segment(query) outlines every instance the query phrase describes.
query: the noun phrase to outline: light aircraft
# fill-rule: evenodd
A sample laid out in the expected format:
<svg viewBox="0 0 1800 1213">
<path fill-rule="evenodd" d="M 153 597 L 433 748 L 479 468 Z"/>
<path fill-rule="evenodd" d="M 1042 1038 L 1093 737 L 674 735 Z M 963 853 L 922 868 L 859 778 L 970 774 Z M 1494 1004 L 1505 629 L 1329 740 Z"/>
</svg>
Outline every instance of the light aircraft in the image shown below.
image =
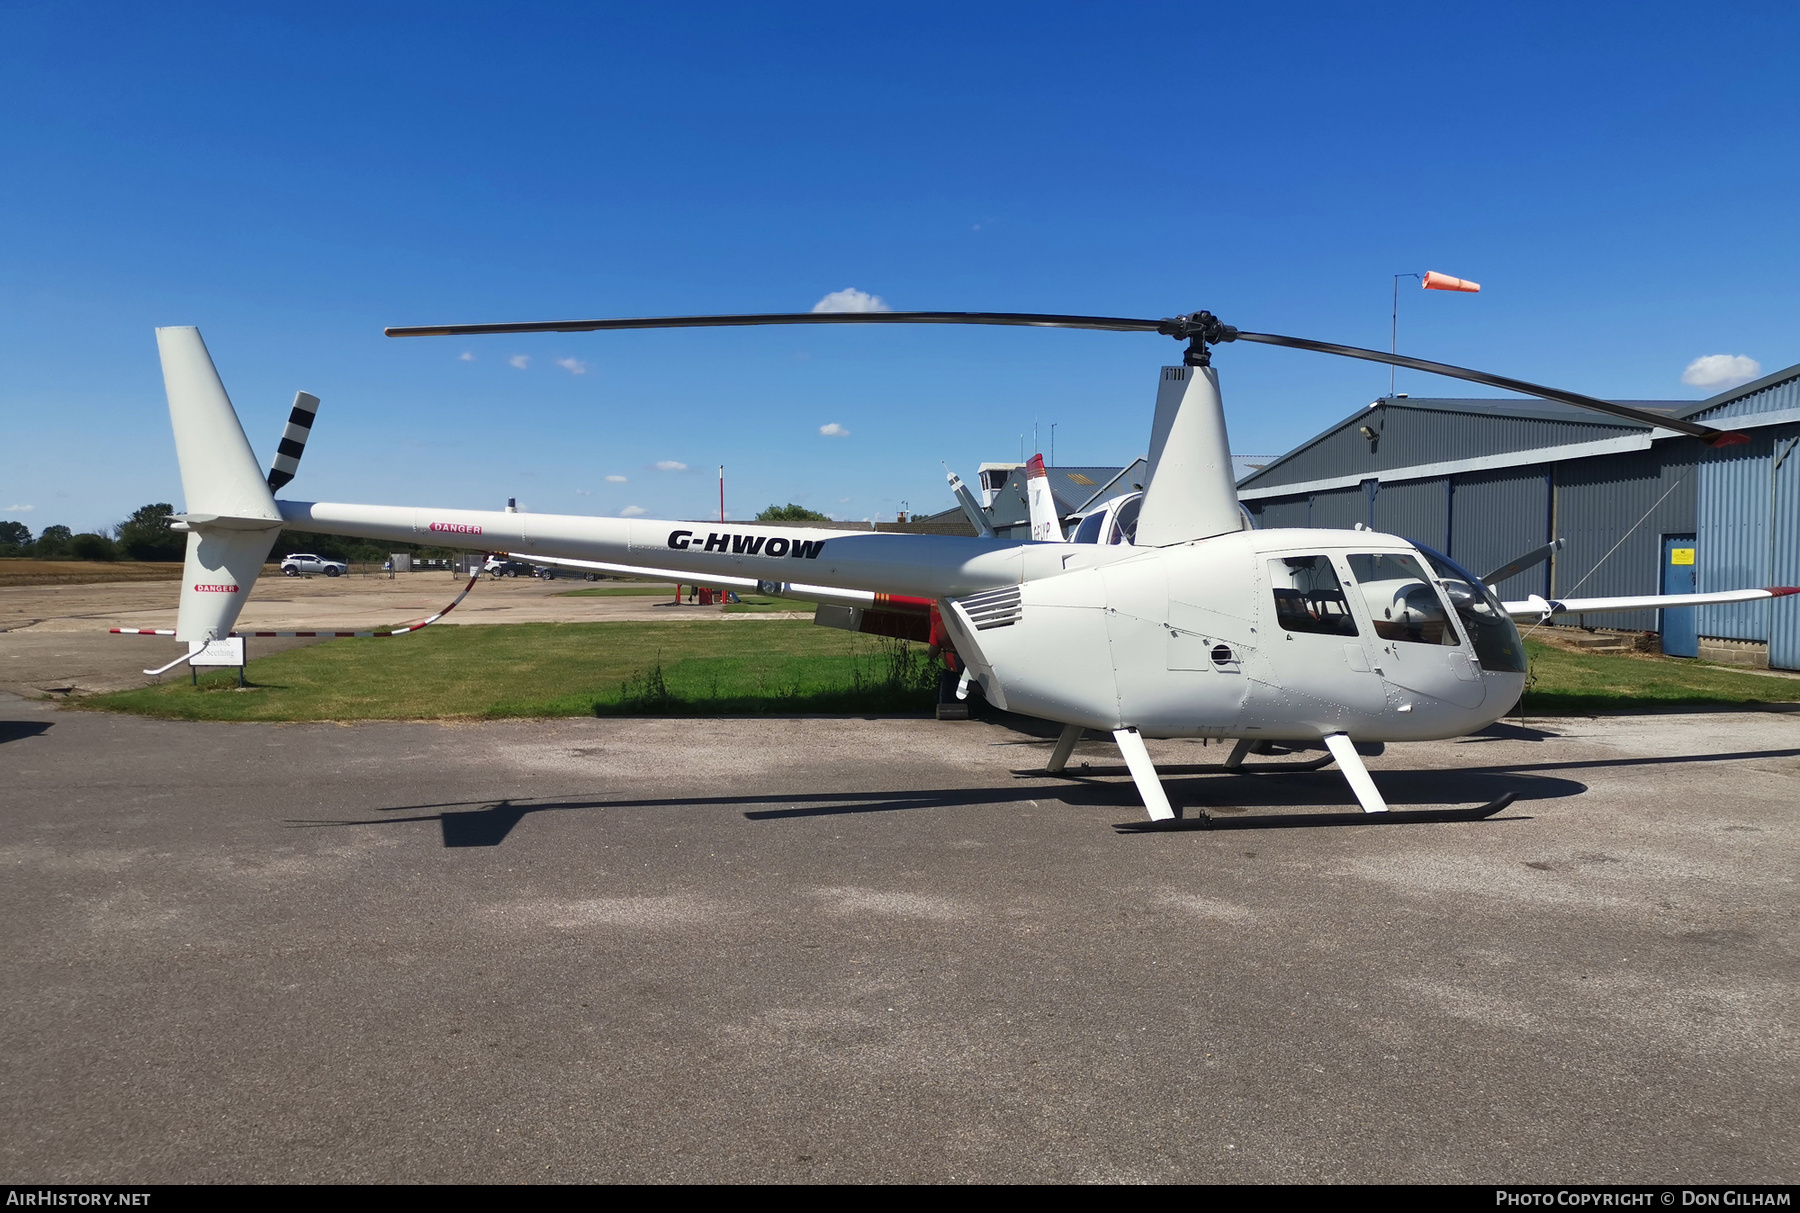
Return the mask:
<svg viewBox="0 0 1800 1213">
<path fill-rule="evenodd" d="M 1741 443 L 1745 436 L 1515 379 L 1395 354 L 1232 328 L 1205 311 L 1162 320 L 1038 314 L 889 312 L 766 314 L 390 328 L 391 337 L 815 323 L 931 323 L 1017 325 L 1163 334 L 1188 344 L 1181 364 L 1161 368 L 1143 494 L 1110 505 L 1094 534 L 1083 524 L 1071 542 L 801 529 L 772 524 L 687 522 L 277 500 L 270 485 L 295 471 L 290 463 L 263 475 L 196 328 L 157 330 L 187 506 L 177 523 L 190 532 L 175 638 L 196 646 L 228 636 L 281 527 L 404 542 L 432 541 L 734 586 L 742 581 L 858 611 L 925 604 L 972 680 L 997 707 L 1064 724 L 1047 769 L 1061 772 L 1085 730 L 1110 733 L 1124 757 L 1154 828 L 1179 823 L 1145 747 L 1145 738 L 1233 739 L 1228 770 L 1272 746 L 1326 749 L 1367 815 L 1388 812 L 1357 745 L 1452 738 L 1489 726 L 1516 704 L 1526 680 L 1525 650 L 1512 616 L 1768 598 L 1794 589 L 1502 605 L 1484 579 L 1406 538 L 1369 531 L 1252 528 L 1235 492 L 1213 348 L 1242 340 L 1376 361 L 1478 382 L 1691 434 L 1714 446 Z M 1512 795 L 1469 809 L 1373 816 L 1366 820 L 1467 819 L 1496 813 Z M 290 432 L 281 452 L 297 464 L 301 442 Z"/>
</svg>

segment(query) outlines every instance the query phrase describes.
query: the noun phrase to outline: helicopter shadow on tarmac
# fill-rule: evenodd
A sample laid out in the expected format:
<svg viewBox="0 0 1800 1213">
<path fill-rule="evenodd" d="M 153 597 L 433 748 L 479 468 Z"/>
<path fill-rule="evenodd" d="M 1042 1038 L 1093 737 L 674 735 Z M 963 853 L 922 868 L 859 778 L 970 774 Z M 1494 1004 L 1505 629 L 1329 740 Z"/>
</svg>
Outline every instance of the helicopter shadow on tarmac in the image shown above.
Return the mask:
<svg viewBox="0 0 1800 1213">
<path fill-rule="evenodd" d="M 1142 811 L 1130 777 L 1108 778 L 1085 772 L 1053 784 L 1016 782 L 1001 786 L 834 793 L 781 793 L 753 796 L 564 799 L 522 802 L 511 799 L 391 806 L 378 818 L 289 821 L 294 829 L 438 823 L 446 849 L 500 846 L 519 823 L 532 814 L 589 810 L 738 808 L 752 822 L 913 810 L 1000 806 L 1025 802 L 1060 801 L 1072 808 L 1115 808 L 1128 815 Z M 1177 802 L 1218 813 L 1242 813 L 1249 809 L 1286 809 L 1278 824 L 1331 826 L 1351 813 L 1308 811 L 1356 805 L 1334 771 L 1305 774 L 1264 774 L 1254 778 L 1179 778 L 1169 781 Z M 1549 800 L 1580 794 L 1587 786 L 1572 780 L 1542 776 L 1517 776 L 1496 768 L 1478 772 L 1425 770 L 1382 772 L 1383 790 L 1393 804 L 1434 806 L 1513 792 L 1521 800 Z M 1224 828 L 1243 828 L 1258 816 L 1212 819 Z M 1189 817 L 1186 829 L 1201 819 Z"/>
<path fill-rule="evenodd" d="M 1483 809 L 1512 792 L 1514 804 L 1562 799 L 1585 792 L 1588 785 L 1553 772 L 1743 761 L 1800 756 L 1800 748 L 1524 763 L 1441 769 L 1387 769 L 1374 772 L 1387 801 L 1401 807 L 1383 817 L 1354 811 L 1355 801 L 1336 770 L 1275 770 L 1272 762 L 1246 776 L 1220 777 L 1213 767 L 1174 768 L 1169 783 L 1172 800 L 1188 809 L 1188 818 L 1164 829 L 1230 829 L 1353 826 L 1471 819 L 1476 810 L 1445 808 L 1474 801 Z M 288 821 L 293 829 L 438 823 L 446 849 L 499 846 L 519 823 L 531 814 L 585 810 L 738 808 L 753 822 L 867 813 L 992 806 L 1058 799 L 1072 808 L 1116 808 L 1130 816 L 1142 811 L 1130 776 L 1102 774 L 1092 768 L 1067 772 L 1057 784 L 1039 770 L 1003 786 L 882 791 L 651 798 L 607 797 L 519 802 L 510 798 L 389 806 L 376 818 Z M 1121 833 L 1146 832 L 1141 820 L 1120 823 Z M 1490 820 L 1513 821 L 1530 819 L 1518 812 Z"/>
</svg>

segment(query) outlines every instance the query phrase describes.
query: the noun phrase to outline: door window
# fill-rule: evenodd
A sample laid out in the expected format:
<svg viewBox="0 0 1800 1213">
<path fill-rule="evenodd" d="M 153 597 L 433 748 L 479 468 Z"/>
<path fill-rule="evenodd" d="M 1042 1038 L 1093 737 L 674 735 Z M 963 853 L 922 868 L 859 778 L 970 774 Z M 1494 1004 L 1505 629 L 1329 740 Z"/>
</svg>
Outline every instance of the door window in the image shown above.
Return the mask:
<svg viewBox="0 0 1800 1213">
<path fill-rule="evenodd" d="M 1421 545 L 1420 550 L 1432 568 L 1471 640 L 1481 668 L 1491 671 L 1525 673 L 1527 668 L 1522 639 L 1501 603 L 1481 580 L 1444 555 Z"/>
<path fill-rule="evenodd" d="M 1439 645 L 1459 645 L 1460 639 L 1437 592 L 1417 559 L 1408 553 L 1351 554 L 1347 558 L 1353 577 L 1359 585 L 1377 635 L 1386 640 Z"/>
<path fill-rule="evenodd" d="M 1347 636 L 1357 636 L 1357 629 L 1339 580 L 1328 556 L 1277 557 L 1269 562 L 1269 571 L 1278 627 L 1290 632 L 1305 632 Z"/>
</svg>

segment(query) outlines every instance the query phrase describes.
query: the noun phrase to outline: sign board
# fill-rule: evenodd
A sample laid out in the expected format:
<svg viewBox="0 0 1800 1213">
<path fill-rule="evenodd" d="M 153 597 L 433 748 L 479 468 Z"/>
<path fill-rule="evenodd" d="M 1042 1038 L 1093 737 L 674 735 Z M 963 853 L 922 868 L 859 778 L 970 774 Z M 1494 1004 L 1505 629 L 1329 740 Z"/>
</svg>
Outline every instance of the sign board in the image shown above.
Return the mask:
<svg viewBox="0 0 1800 1213">
<path fill-rule="evenodd" d="M 1675 547 L 1670 550 L 1670 564 L 1675 565 L 1695 565 L 1696 548 L 1687 547 Z"/>
<path fill-rule="evenodd" d="M 245 639 L 240 636 L 206 642 L 189 641 L 190 654 L 189 663 L 193 667 L 210 666 L 242 667 L 245 663 Z"/>
</svg>

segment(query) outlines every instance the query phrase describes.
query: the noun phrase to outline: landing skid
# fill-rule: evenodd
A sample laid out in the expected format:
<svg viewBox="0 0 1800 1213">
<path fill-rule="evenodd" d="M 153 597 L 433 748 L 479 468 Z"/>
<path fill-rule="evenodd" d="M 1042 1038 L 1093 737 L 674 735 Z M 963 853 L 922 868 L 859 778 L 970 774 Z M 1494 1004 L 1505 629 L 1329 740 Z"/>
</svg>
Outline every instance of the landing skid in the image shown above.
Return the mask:
<svg viewBox="0 0 1800 1213">
<path fill-rule="evenodd" d="M 1330 826 L 1426 824 L 1477 821 L 1492 817 L 1512 804 L 1518 794 L 1510 792 L 1486 804 L 1465 808 L 1360 812 L 1272 814 L 1248 816 L 1221 816 L 1200 811 L 1199 816 L 1118 823 L 1113 827 L 1118 834 L 1188 830 L 1226 830 L 1300 828 Z"/>
<path fill-rule="evenodd" d="M 1395 823 L 1424 823 L 1481 820 L 1498 812 L 1514 801 L 1516 794 L 1511 792 L 1488 804 L 1469 809 L 1413 810 L 1392 813 L 1371 777 L 1354 742 L 1344 733 L 1327 733 L 1321 739 L 1328 751 L 1328 761 L 1335 761 L 1363 811 L 1359 813 L 1310 814 L 1245 817 L 1216 817 L 1202 812 L 1189 819 L 1170 802 L 1138 729 L 1128 726 L 1116 730 L 1113 735 L 1148 814 L 1149 821 L 1115 826 L 1123 832 L 1177 829 L 1233 829 L 1358 824 L 1380 821 Z M 1067 727 L 1051 761 L 1052 772 L 1065 764 L 1082 732 L 1075 726 Z M 1239 741 L 1225 762 L 1226 769 L 1235 768 L 1262 743 Z"/>
<path fill-rule="evenodd" d="M 1208 775 L 1270 775 L 1314 772 L 1330 765 L 1334 760 L 1328 753 L 1316 759 L 1296 762 L 1264 762 L 1232 768 L 1220 763 L 1159 766 L 1158 771 L 1164 776 Z M 1074 780 L 1093 777 L 1130 775 L 1129 766 L 1116 764 L 1067 767 L 1053 771 L 1037 767 L 1012 769 L 1010 773 L 1021 777 L 1042 778 L 1047 775 Z"/>
</svg>

